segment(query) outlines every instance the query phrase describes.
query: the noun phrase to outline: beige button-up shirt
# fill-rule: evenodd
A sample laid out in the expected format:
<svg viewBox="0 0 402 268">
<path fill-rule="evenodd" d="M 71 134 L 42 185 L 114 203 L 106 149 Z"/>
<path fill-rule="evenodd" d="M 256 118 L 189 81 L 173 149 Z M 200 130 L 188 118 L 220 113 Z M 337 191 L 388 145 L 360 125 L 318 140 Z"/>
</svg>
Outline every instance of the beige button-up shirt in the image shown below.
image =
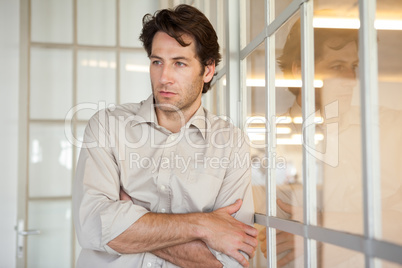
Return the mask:
<svg viewBox="0 0 402 268">
<path fill-rule="evenodd" d="M 243 199 L 243 206 L 233 217 L 251 226 L 254 212 L 250 178 L 250 159 L 248 142 L 242 132 L 231 124 L 200 107 L 196 113 L 178 133 L 173 133 L 158 125 L 152 95 L 147 100 L 137 104 L 127 104 L 111 109 L 102 110 L 90 119 L 85 131 L 84 140 L 78 163 L 73 194 L 74 221 L 77 235 L 82 249 L 76 267 L 177 267 L 149 252 L 138 254 L 118 254 L 106 244 L 119 235 L 147 212 L 166 213 L 210 212 L 233 203 L 239 198 Z M 241 266 L 233 259 L 212 249 L 210 251 L 227 267 L 236 267 Z M 131 196 L 132 202 L 119 200 L 120 187 Z"/>
</svg>

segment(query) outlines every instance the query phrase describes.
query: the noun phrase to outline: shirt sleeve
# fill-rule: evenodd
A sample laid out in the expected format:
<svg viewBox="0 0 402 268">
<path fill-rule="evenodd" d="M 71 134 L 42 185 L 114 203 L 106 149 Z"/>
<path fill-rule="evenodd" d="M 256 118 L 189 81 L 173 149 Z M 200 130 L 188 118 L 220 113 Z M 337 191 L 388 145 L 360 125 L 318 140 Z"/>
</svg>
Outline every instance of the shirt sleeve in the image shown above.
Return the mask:
<svg viewBox="0 0 402 268">
<path fill-rule="evenodd" d="M 254 223 L 254 206 L 252 193 L 251 176 L 251 164 L 249 144 L 246 136 L 238 129 L 238 136 L 234 139 L 237 143 L 234 144 L 230 157 L 230 163 L 228 166 L 222 186 L 220 190 L 216 201 L 214 210 L 223 207 L 233 204 L 238 199 L 242 199 L 243 203 L 239 211 L 236 212 L 233 216 L 238 220 L 244 223 L 252 226 Z M 226 267 L 242 267 L 236 260 L 224 254 L 211 249 L 210 249 L 217 259 Z M 249 256 L 243 252 L 240 253 L 248 260 Z"/>
<path fill-rule="evenodd" d="M 120 189 L 120 175 L 119 167 L 112 150 L 110 141 L 111 129 L 109 128 L 107 110 L 102 110 L 91 118 L 85 130 L 84 139 L 77 166 L 73 189 L 73 205 L 74 223 L 79 243 L 83 248 L 107 252 L 111 254 L 119 254 L 106 244 L 123 232 L 142 216 L 148 212 L 145 208 L 135 205 L 129 201 L 120 201 L 119 197 Z"/>
</svg>

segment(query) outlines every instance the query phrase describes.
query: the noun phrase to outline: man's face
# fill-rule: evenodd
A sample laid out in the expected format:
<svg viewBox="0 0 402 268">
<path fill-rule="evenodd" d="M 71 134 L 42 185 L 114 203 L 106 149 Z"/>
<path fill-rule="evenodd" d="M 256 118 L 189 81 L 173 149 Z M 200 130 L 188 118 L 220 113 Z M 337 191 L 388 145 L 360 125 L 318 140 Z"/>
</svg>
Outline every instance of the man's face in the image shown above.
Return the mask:
<svg viewBox="0 0 402 268">
<path fill-rule="evenodd" d="M 202 90 L 205 82 L 209 82 L 212 78 L 209 73 L 209 67 L 203 68 L 196 54 L 195 43 L 192 37 L 185 35 L 182 36 L 184 43 L 191 43 L 189 46 L 183 47 L 173 38 L 163 32 L 157 32 L 154 37 L 152 45 L 152 52 L 150 56 L 151 63 L 150 68 L 150 74 L 153 93 L 154 98 L 157 105 L 157 109 L 164 112 L 175 112 L 180 109 L 183 113 L 193 113 L 197 110 L 201 103 Z"/>
<path fill-rule="evenodd" d="M 358 56 L 357 45 L 354 41 L 347 44 L 339 50 L 331 49 L 331 41 L 327 41 L 324 45 L 322 57 L 316 61 L 315 70 L 315 79 L 323 80 L 323 88 L 317 90 L 320 97 L 320 106 L 323 107 L 335 101 L 339 101 L 339 112 L 342 113 L 350 109 L 354 86 L 356 86 L 356 69 L 358 66 Z"/>
</svg>

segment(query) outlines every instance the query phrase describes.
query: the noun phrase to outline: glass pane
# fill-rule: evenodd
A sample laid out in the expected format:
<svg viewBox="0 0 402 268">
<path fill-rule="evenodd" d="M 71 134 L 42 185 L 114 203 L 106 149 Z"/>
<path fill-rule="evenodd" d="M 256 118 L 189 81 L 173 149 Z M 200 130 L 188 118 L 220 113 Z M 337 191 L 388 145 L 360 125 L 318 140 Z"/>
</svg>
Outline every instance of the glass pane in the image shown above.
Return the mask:
<svg viewBox="0 0 402 268">
<path fill-rule="evenodd" d="M 266 24 L 265 21 L 265 7 L 264 0 L 255 0 L 251 1 L 245 1 L 244 5 L 246 9 L 246 12 L 240 12 L 245 15 L 246 26 L 244 30 L 245 30 L 246 40 L 247 43 L 241 45 L 246 45 L 262 32 Z"/>
<path fill-rule="evenodd" d="M 275 56 L 276 60 L 275 73 L 276 113 L 276 144 L 270 145 L 276 148 L 275 162 L 277 190 L 277 198 L 284 202 L 292 205 L 292 210 L 290 211 L 284 208 L 282 202 L 278 208 L 277 216 L 284 219 L 290 219 L 302 222 L 303 218 L 303 150 L 301 134 L 302 126 L 302 114 L 300 104 L 296 98 L 301 92 L 301 80 L 300 73 L 293 70 L 290 66 L 300 63 L 301 59 L 300 52 L 300 36 L 293 36 L 290 32 L 295 22 L 299 20 L 300 15 L 297 13 L 280 28 L 275 34 Z M 293 49 L 288 47 L 293 45 Z"/>
<path fill-rule="evenodd" d="M 258 245 L 255 252 L 255 256 L 250 260 L 250 267 L 257 268 L 263 268 L 267 267 L 267 261 L 266 254 L 267 256 L 266 247 L 266 227 L 258 224 L 254 224 L 254 226 L 258 231 Z"/>
<path fill-rule="evenodd" d="M 365 267 L 364 255 L 362 253 L 335 246 L 331 244 L 322 243 L 318 245 L 318 251 L 319 252 L 318 258 L 322 264 L 317 267 L 328 268 L 348 268 Z"/>
<path fill-rule="evenodd" d="M 72 73 L 73 69 L 72 65 L 72 51 L 59 49 L 37 48 L 31 48 L 31 55 L 30 98 L 30 117 L 37 119 L 63 119 L 72 106 L 72 92 L 73 84 Z"/>
<path fill-rule="evenodd" d="M 275 18 L 279 16 L 293 0 L 275 0 Z"/>
<path fill-rule="evenodd" d="M 217 84 L 217 108 L 217 115 L 221 116 L 225 116 L 227 113 L 227 107 L 226 102 L 227 100 L 226 95 L 227 97 L 226 88 L 226 75 L 224 75 L 221 79 L 216 82 Z"/>
<path fill-rule="evenodd" d="M 217 71 L 225 65 L 225 49 L 224 51 L 225 43 L 225 21 L 226 17 L 225 16 L 224 7 L 225 1 L 207 0 L 209 1 L 195 1 L 194 6 L 201 10 L 207 17 L 215 30 L 218 38 L 218 42 L 220 46 L 219 52 L 221 53 L 221 61 L 215 70 Z"/>
<path fill-rule="evenodd" d="M 298 267 L 303 268 L 304 266 L 304 241 L 303 237 L 295 235 L 278 230 L 276 230 L 276 243 L 277 263 L 277 267 L 296 268 Z M 259 231 L 258 238 L 258 245 L 250 267 L 257 268 L 263 268 L 268 267 L 267 255 L 266 236 L 266 227 L 256 224 L 254 227 Z M 318 268 L 322 266 L 317 265 Z"/>
<path fill-rule="evenodd" d="M 278 267 L 282 267 L 303 268 L 304 266 L 304 241 L 303 237 L 278 230 L 276 237 L 277 243 L 276 241 L 277 263 Z M 317 267 L 321 267 L 318 264 Z"/>
<path fill-rule="evenodd" d="M 265 2 L 270 2 L 263 0 L 255 0 L 251 1 L 244 1 L 244 5 L 246 10 L 245 15 L 246 15 L 245 22 L 246 20 L 245 35 L 248 43 L 258 36 L 264 29 L 266 25 L 265 11 L 267 8 Z M 275 15 L 274 20 L 293 0 L 275 0 L 274 6 L 275 10 Z M 242 44 L 242 49 L 243 47 L 248 44 Z"/>
<path fill-rule="evenodd" d="M 96 51 L 78 51 L 78 63 L 77 102 L 83 104 L 81 109 L 77 112 L 79 119 L 88 119 L 99 109 L 105 108 L 108 105 L 116 102 L 116 61 L 114 52 Z"/>
<path fill-rule="evenodd" d="M 142 29 L 142 19 L 144 15 L 148 13 L 153 14 L 158 8 L 158 1 L 138 1 L 124 0 L 120 0 L 120 42 L 121 46 L 128 47 L 142 47 L 142 43 L 138 39 Z"/>
<path fill-rule="evenodd" d="M 64 43 L 73 43 L 73 1 L 71 0 L 60 1 L 48 0 L 31 0 L 31 14 L 32 18 L 31 31 L 31 37 L 33 42 L 41 42 Z"/>
<path fill-rule="evenodd" d="M 78 39 L 78 43 L 88 45 L 97 45 L 114 46 L 116 43 L 116 0 L 77 0 L 77 7 Z"/>
<path fill-rule="evenodd" d="M 27 237 L 27 242 L 28 246 L 27 253 L 27 267 L 72 267 L 71 260 L 71 240 L 72 221 L 71 216 L 71 202 L 67 200 L 65 201 L 30 201 L 28 207 L 29 205 L 28 225 L 30 230 L 35 229 L 40 230 L 40 235 L 32 235 Z"/>
<path fill-rule="evenodd" d="M 319 224 L 325 227 L 358 234 L 363 234 L 363 219 L 361 139 L 361 124 L 358 67 L 359 62 L 358 51 L 358 30 L 344 18 L 358 21 L 358 0 L 337 2 L 326 0 L 318 0 L 315 4 L 314 18 L 315 58 L 315 75 L 316 93 L 315 98 L 317 123 L 316 128 L 317 143 L 313 153 L 317 160 L 318 181 L 321 191 L 318 199 L 319 203 L 319 209 L 322 213 L 319 218 Z M 341 27 L 345 21 L 347 26 Z"/>
<path fill-rule="evenodd" d="M 214 25 L 216 33 L 217 33 L 219 45 L 220 45 L 220 52 L 222 57 L 221 61 L 217 67 L 216 71 L 218 71 L 223 67 L 226 65 L 226 26 L 225 28 L 226 22 L 226 15 L 224 9 L 224 1 L 213 1 L 216 3 L 217 17 L 217 21 L 216 26 Z"/>
<path fill-rule="evenodd" d="M 377 8 L 376 27 L 380 28 L 377 32 L 378 41 L 379 87 L 379 101 L 380 147 L 381 171 L 382 233 L 383 239 L 402 245 L 402 226 L 400 223 L 402 219 L 402 109 L 402 52 L 401 48 L 402 36 L 402 1 L 393 1 L 391 6 L 386 0 L 377 0 Z M 399 30 L 388 30 L 398 25 L 394 20 L 399 21 Z"/>
<path fill-rule="evenodd" d="M 265 151 L 265 134 L 266 130 L 265 125 L 265 89 L 264 85 L 265 81 L 265 47 L 263 43 L 250 54 L 246 59 L 246 64 L 247 106 L 247 116 L 245 128 L 247 132 L 250 142 L 252 165 L 252 184 L 255 209 L 256 213 L 266 214 L 266 207 L 266 189 L 265 184 L 267 173 L 268 163 Z"/>
<path fill-rule="evenodd" d="M 401 266 L 401 264 L 390 262 L 385 261 L 380 259 L 376 259 L 376 263 L 380 264 L 379 265 L 379 267 L 384 268 L 400 268 Z"/>
<path fill-rule="evenodd" d="M 29 197 L 36 197 L 67 196 L 71 195 L 72 167 L 72 145 L 69 143 L 64 134 L 64 125 L 56 125 L 31 123 L 29 131 L 30 139 L 29 172 Z"/>
<path fill-rule="evenodd" d="M 134 102 L 136 103 L 141 101 L 147 99 L 152 92 L 150 78 L 149 67 L 150 61 L 147 56 L 146 52 L 142 49 L 135 52 L 123 52 L 119 55 L 121 55 L 120 65 L 121 79 L 120 103 Z"/>
</svg>

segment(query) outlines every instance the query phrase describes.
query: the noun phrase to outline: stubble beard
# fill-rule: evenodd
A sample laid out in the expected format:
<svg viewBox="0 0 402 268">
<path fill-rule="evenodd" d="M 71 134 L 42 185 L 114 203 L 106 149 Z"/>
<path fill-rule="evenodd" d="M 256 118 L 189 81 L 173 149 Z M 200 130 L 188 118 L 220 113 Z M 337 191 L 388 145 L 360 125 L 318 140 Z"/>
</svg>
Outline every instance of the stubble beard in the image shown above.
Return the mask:
<svg viewBox="0 0 402 268">
<path fill-rule="evenodd" d="M 157 92 L 162 88 L 156 89 L 151 81 L 151 83 L 155 102 L 155 108 L 159 110 L 168 116 L 179 116 L 181 117 L 183 113 L 190 109 L 193 104 L 198 98 L 201 93 L 203 88 L 202 89 L 203 84 L 201 78 L 200 80 L 195 81 L 190 85 L 190 89 L 186 92 L 191 92 L 191 94 L 186 94 L 183 98 L 176 101 L 164 101 L 162 96 L 159 100 L 158 96 L 154 92 Z"/>
</svg>

